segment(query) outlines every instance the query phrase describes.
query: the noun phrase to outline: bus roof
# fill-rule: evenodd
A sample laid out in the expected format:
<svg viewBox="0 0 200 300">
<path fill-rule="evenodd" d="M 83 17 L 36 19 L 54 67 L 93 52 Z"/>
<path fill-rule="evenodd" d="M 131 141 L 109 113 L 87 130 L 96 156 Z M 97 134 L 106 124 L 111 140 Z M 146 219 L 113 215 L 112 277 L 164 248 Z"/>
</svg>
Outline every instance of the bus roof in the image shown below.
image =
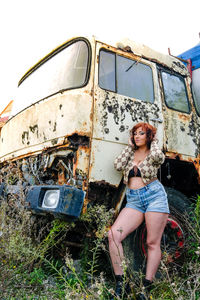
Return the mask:
<svg viewBox="0 0 200 300">
<path fill-rule="evenodd" d="M 199 42 L 196 46 L 186 51 L 179 55 L 179 57 L 186 60 L 187 59 L 191 59 L 192 65 L 192 70 L 194 70 L 200 68 L 200 44 Z"/>
</svg>

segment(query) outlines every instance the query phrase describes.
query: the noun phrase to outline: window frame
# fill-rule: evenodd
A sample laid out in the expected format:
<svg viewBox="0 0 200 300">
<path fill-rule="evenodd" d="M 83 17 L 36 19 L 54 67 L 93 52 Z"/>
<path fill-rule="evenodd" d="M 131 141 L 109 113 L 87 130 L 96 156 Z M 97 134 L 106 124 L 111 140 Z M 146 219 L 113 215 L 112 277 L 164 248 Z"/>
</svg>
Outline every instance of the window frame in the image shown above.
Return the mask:
<svg viewBox="0 0 200 300">
<path fill-rule="evenodd" d="M 18 89 L 22 83 L 32 74 L 36 71 L 43 65 L 52 58 L 71 45 L 77 42 L 81 41 L 85 42 L 88 49 L 88 57 L 87 68 L 85 78 L 85 80 L 83 84 L 79 86 L 63 89 L 61 89 L 52 94 L 44 96 L 47 98 L 57 94 L 64 91 L 78 89 L 83 87 L 87 85 L 89 81 L 91 69 L 92 51 L 91 45 L 87 38 L 82 37 L 78 37 L 78 38 L 73 39 L 63 44 L 57 48 L 52 51 L 42 59 L 29 70 L 25 73 L 25 74 L 20 80 L 18 84 Z M 37 102 L 45 98 L 42 98 L 42 99 L 35 101 Z"/>
<path fill-rule="evenodd" d="M 199 108 L 199 112 L 195 101 L 195 98 L 196 96 L 192 85 L 192 81 L 190 85 L 190 86 L 192 97 L 193 104 L 195 108 L 195 112 L 196 111 L 198 117 L 200 117 L 200 110 Z"/>
<path fill-rule="evenodd" d="M 117 52 L 108 50 L 108 49 L 103 47 L 99 49 L 99 66 L 100 64 L 100 52 L 102 51 L 116 55 L 115 56 L 115 91 L 107 89 L 104 88 L 100 86 L 99 82 L 99 78 L 100 66 L 98 69 L 98 86 L 103 90 L 115 93 L 119 95 L 133 99 L 136 99 L 137 101 L 141 101 L 145 103 L 147 103 L 154 104 L 156 99 L 155 94 L 155 90 L 154 73 L 151 64 L 146 62 L 145 60 L 145 63 L 143 58 L 138 60 L 135 59 L 128 56 L 126 56 L 122 54 L 118 54 Z M 153 102 L 147 101 L 145 101 L 142 99 L 135 98 L 133 97 L 118 93 L 117 90 L 117 73 L 116 68 L 117 60 L 117 56 L 123 57 L 124 58 L 132 60 L 130 61 L 135 61 L 139 63 L 143 64 L 147 66 L 151 69 L 152 82 L 153 96 Z"/>
<path fill-rule="evenodd" d="M 98 69 L 98 86 L 102 89 L 110 92 L 117 93 L 116 91 L 117 85 L 117 81 L 116 66 L 116 52 L 108 50 L 109 49 L 104 48 L 100 48 L 99 51 L 99 65 L 100 67 L 100 52 L 103 51 L 109 53 L 114 54 L 114 58 L 115 72 L 115 91 L 103 88 L 104 87 L 101 87 L 99 83 L 100 83 L 99 77 L 100 73 L 100 68 L 99 66 Z"/>
<path fill-rule="evenodd" d="M 163 68 L 159 68 L 160 76 L 162 84 L 162 89 L 164 97 L 164 102 L 167 108 L 172 110 L 175 111 L 182 113 L 187 114 L 189 115 L 191 112 L 191 105 L 189 100 L 188 93 L 185 81 L 185 76 L 181 76 L 181 75 L 175 72 L 168 70 L 167 70 Z M 162 72 L 164 72 L 177 77 L 181 79 L 181 80 L 184 84 L 186 95 L 187 102 L 189 111 L 187 112 L 183 111 L 170 107 L 166 101 L 166 96 L 164 86 L 162 75 Z"/>
</svg>

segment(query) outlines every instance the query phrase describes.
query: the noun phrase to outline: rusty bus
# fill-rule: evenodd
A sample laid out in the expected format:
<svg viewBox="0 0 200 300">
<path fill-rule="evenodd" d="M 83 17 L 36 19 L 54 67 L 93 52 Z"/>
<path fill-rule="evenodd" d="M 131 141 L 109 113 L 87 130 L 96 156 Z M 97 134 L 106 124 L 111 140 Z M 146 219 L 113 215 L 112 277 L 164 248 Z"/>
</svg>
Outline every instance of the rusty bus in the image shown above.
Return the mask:
<svg viewBox="0 0 200 300">
<path fill-rule="evenodd" d="M 4 176 L 7 171 L 8 163 L 17 164 L 20 169 L 24 189 L 29 188 L 27 204 L 31 210 L 37 214 L 49 214 L 70 219 L 78 218 L 88 205 L 105 204 L 109 208 L 113 207 L 118 214 L 125 200 L 125 187 L 122 181 L 122 175 L 113 168 L 113 161 L 128 141 L 129 130 L 136 123 L 142 121 L 148 122 L 156 127 L 160 144 L 166 156 L 165 162 L 160 169 L 158 177 L 165 187 L 168 195 L 171 211 L 164 235 L 164 243 L 173 258 L 179 257 L 184 244 L 184 222 L 181 218 L 182 214 L 189 209 L 191 198 L 200 192 L 200 108 L 193 99 L 190 74 L 184 64 L 176 57 L 159 53 L 147 47 L 128 40 L 112 45 L 102 42 L 95 38 L 76 37 L 59 46 L 32 67 L 19 81 L 19 92 L 13 104 L 12 116 L 2 128 L 0 139 L 1 193 L 9 193 L 9 189 L 17 190 L 18 180 L 13 180 L 9 186 L 5 186 Z M 136 233 L 129 236 L 125 242 L 137 262 L 145 256 L 145 225 L 143 225 L 136 237 Z M 138 242 L 141 250 L 138 255 Z"/>
</svg>

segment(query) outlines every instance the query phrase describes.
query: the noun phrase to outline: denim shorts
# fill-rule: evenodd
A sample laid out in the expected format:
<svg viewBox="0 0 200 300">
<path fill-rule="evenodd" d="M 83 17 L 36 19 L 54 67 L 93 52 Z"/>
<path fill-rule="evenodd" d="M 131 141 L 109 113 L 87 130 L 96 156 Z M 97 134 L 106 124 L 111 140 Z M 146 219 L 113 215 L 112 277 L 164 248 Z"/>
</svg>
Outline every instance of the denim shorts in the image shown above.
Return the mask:
<svg viewBox="0 0 200 300">
<path fill-rule="evenodd" d="M 150 212 L 154 212 L 169 213 L 169 209 L 167 195 L 163 186 L 159 181 L 160 180 L 156 180 L 141 188 L 137 189 L 131 189 L 127 188 L 126 193 L 127 202 L 126 207 L 135 209 L 143 213 Z"/>
</svg>

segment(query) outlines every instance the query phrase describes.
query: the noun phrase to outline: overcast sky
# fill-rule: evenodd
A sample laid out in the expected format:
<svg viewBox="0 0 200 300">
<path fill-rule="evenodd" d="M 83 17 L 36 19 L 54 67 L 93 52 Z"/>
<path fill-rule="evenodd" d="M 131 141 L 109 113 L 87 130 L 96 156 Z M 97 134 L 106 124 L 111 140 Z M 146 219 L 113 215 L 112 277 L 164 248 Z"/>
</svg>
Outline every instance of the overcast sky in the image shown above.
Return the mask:
<svg viewBox="0 0 200 300">
<path fill-rule="evenodd" d="M 170 47 L 172 55 L 177 55 L 194 46 L 199 42 L 200 22 L 200 0 L 141 0 L 137 1 L 131 0 L 120 1 L 116 0 L 53 0 L 5 0 L 0 2 L 0 28 L 1 32 L 0 63 L 1 94 L 0 103 L 0 112 L 7 105 L 9 101 L 14 99 L 18 81 L 27 70 L 41 58 L 57 46 L 73 36 L 88 35 L 95 35 L 102 40 L 115 40 L 120 41 L 122 38 L 127 37 L 137 42 L 145 44 L 156 50 L 167 54 Z"/>
</svg>

